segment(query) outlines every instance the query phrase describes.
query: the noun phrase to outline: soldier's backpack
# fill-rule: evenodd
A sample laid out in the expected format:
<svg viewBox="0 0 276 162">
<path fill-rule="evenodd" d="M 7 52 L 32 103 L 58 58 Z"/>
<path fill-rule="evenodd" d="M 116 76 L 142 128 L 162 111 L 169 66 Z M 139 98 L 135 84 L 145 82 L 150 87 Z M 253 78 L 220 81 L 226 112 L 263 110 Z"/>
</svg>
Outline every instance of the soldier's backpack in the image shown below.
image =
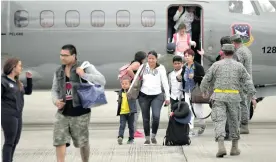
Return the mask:
<svg viewBox="0 0 276 162">
<path fill-rule="evenodd" d="M 119 78 L 120 82 L 123 77 L 127 77 L 131 78 L 128 74 L 127 70 L 128 68 L 131 64 L 129 64 L 131 63 L 127 64 L 123 66 L 120 68 L 119 69 L 118 80 Z"/>
</svg>

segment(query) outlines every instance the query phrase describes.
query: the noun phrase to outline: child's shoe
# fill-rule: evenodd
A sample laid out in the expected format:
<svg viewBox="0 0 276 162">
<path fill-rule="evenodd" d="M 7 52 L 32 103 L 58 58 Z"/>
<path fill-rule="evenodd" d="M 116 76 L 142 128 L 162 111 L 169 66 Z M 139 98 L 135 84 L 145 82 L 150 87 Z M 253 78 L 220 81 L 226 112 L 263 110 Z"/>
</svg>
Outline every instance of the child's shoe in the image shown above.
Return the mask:
<svg viewBox="0 0 276 162">
<path fill-rule="evenodd" d="M 129 141 L 128 139 L 127 144 L 133 144 L 134 143 L 134 139 L 129 138 Z"/>
<path fill-rule="evenodd" d="M 118 139 L 117 140 L 119 145 L 122 145 L 123 139 L 122 137 L 118 137 Z"/>
</svg>

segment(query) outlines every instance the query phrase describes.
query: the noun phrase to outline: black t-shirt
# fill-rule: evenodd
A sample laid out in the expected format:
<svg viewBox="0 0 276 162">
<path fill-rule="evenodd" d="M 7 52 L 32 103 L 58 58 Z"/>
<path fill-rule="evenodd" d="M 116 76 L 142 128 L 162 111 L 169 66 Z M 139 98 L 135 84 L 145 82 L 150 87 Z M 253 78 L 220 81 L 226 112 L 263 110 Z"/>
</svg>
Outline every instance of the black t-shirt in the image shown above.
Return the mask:
<svg viewBox="0 0 276 162">
<path fill-rule="evenodd" d="M 88 108 L 89 109 L 84 108 L 81 106 L 77 107 L 73 107 L 73 103 L 72 99 L 73 101 L 72 90 L 72 86 L 70 82 L 68 77 L 66 75 L 66 103 L 64 107 L 63 115 L 70 116 L 80 116 L 88 113 L 92 111 Z"/>
</svg>

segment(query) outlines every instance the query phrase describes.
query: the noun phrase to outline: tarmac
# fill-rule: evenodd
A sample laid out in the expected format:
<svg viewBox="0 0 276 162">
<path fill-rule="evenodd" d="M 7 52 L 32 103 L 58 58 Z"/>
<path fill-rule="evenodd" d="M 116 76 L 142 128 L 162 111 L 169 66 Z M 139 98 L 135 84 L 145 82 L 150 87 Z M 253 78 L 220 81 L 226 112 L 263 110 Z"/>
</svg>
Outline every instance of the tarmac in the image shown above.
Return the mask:
<svg viewBox="0 0 276 162">
<path fill-rule="evenodd" d="M 35 125 L 44 126 L 51 126 L 53 123 L 57 109 L 52 102 L 51 95 L 51 91 L 34 91 L 31 96 L 25 95 L 25 103 L 23 117 L 24 121 L 23 122 L 25 126 L 37 126 Z M 117 95 L 114 91 L 116 90 L 110 90 L 106 92 L 108 104 L 98 107 L 92 108 L 91 117 L 91 125 L 94 125 L 98 127 L 103 126 L 118 126 L 119 117 L 116 116 L 117 110 Z M 274 113 L 276 108 L 276 97 L 268 97 L 259 103 L 253 117 L 251 123 L 257 123 L 255 124 L 265 123 L 270 124 L 276 122 L 276 113 Z M 165 124 L 166 126 L 168 119 L 168 107 L 163 107 L 161 111 L 161 115 L 160 119 L 161 125 Z M 203 106 L 206 108 L 204 114 L 207 116 L 211 111 L 211 110 L 207 104 Z M 211 123 L 211 119 L 209 118 L 206 120 L 209 125 Z M 140 124 L 142 121 L 141 114 L 139 118 Z"/>
<path fill-rule="evenodd" d="M 160 123 L 160 128 L 157 135 L 158 145 L 143 146 L 144 138 L 139 138 L 135 139 L 135 143 L 131 145 L 127 145 L 125 140 L 123 145 L 118 145 L 116 140 L 118 132 L 119 122 L 119 117 L 116 116 L 117 106 L 117 96 L 115 92 L 111 91 L 107 91 L 108 104 L 100 107 L 92 108 L 90 130 L 90 145 L 91 149 L 90 156 L 90 162 L 204 162 L 215 162 L 219 161 L 226 162 L 234 161 L 239 162 L 274 162 L 276 158 L 275 150 L 276 146 L 276 115 L 275 110 L 276 106 L 276 97 L 268 97 L 259 103 L 255 112 L 253 118 L 250 122 L 250 135 L 241 135 L 241 139 L 239 145 L 241 152 L 241 156 L 229 156 L 231 142 L 225 142 L 228 154 L 222 160 L 215 157 L 217 150 L 217 144 L 214 140 L 214 135 L 213 126 L 209 117 L 206 121 L 207 123 L 207 128 L 203 135 L 190 138 L 193 143 L 189 146 L 161 146 L 165 135 L 168 119 L 168 114 L 167 107 L 162 108 Z M 21 139 L 18 145 L 15 153 L 14 162 L 56 162 L 55 149 L 52 144 L 53 124 L 55 114 L 57 109 L 53 104 L 51 100 L 51 95 L 50 91 L 34 91 L 31 96 L 25 96 L 25 103 L 23 117 L 23 129 Z M 79 149 L 74 148 L 71 142 L 71 146 L 67 149 L 66 162 L 81 162 Z M 138 128 L 142 131 L 142 123 L 140 115 Z M 205 114 L 207 115 L 211 111 L 206 104 Z M 127 128 L 125 132 L 125 137 L 129 137 Z M 4 138 L 2 133 L 1 139 L 2 145 Z"/>
</svg>

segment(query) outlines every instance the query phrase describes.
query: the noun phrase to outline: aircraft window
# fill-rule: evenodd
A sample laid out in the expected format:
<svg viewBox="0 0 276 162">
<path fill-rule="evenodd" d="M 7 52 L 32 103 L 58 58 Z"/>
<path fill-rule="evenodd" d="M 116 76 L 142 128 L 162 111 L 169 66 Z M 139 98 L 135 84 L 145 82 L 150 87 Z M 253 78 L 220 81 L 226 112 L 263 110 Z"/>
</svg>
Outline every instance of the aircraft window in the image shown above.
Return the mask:
<svg viewBox="0 0 276 162">
<path fill-rule="evenodd" d="M 155 24 L 155 12 L 151 10 L 146 10 L 142 12 L 141 17 L 141 22 L 144 27 L 153 27 Z"/>
<path fill-rule="evenodd" d="M 105 23 L 105 13 L 103 11 L 99 10 L 94 10 L 96 11 L 92 11 L 91 14 L 91 25 L 94 27 L 103 27 Z"/>
<path fill-rule="evenodd" d="M 78 27 L 80 23 L 80 15 L 78 11 L 74 10 L 69 10 L 71 11 L 67 11 L 66 14 L 66 22 L 65 22 L 68 28 L 69 27 Z"/>
<path fill-rule="evenodd" d="M 118 27 L 128 27 L 130 24 L 130 12 L 126 10 L 119 10 L 116 15 L 116 23 Z"/>
<path fill-rule="evenodd" d="M 29 22 L 29 15 L 27 11 L 23 10 L 19 10 L 15 12 L 14 17 L 14 22 L 15 26 L 20 28 L 27 27 Z"/>
<path fill-rule="evenodd" d="M 272 4 L 269 0 L 258 0 L 259 3 L 263 12 L 275 12 L 275 9 Z"/>
<path fill-rule="evenodd" d="M 53 12 L 49 10 L 44 10 L 46 11 L 42 11 L 40 15 L 40 22 L 41 26 L 45 28 L 49 28 L 53 26 L 54 24 L 54 14 Z"/>
<path fill-rule="evenodd" d="M 250 0 L 233 0 L 229 1 L 229 12 L 235 13 L 239 13 L 249 15 L 254 15 L 256 14 L 254 9 Z"/>
</svg>

